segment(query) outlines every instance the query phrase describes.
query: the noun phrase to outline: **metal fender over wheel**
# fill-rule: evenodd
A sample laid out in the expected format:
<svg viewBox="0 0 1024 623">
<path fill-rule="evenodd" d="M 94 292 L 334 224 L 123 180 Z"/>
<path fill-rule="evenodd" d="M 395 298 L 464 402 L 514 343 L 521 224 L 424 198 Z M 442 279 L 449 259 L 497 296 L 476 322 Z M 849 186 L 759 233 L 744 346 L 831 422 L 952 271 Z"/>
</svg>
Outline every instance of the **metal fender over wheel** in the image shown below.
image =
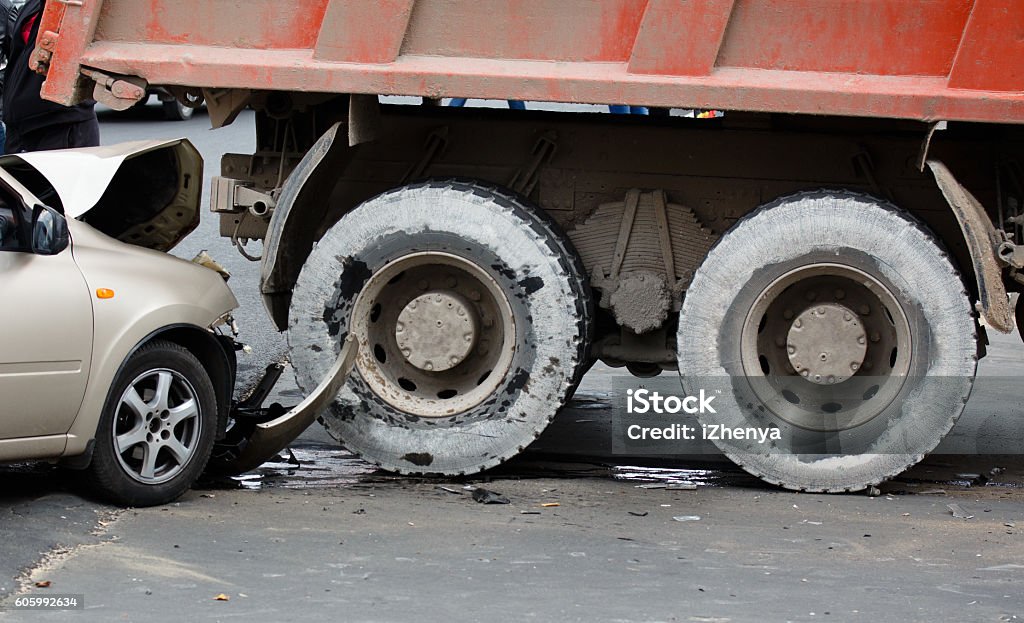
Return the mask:
<svg viewBox="0 0 1024 623">
<path fill-rule="evenodd" d="M 433 180 L 392 190 L 369 200 L 344 215 L 318 242 L 298 277 L 291 304 L 288 337 L 291 358 L 299 386 L 309 393 L 335 360 L 342 340 L 352 332 L 360 345 L 354 372 L 321 420 L 328 431 L 354 453 L 389 470 L 413 474 L 469 474 L 491 467 L 518 453 L 544 429 L 582 375 L 590 329 L 591 303 L 584 272 L 566 237 L 525 199 L 502 189 L 472 181 Z"/>
<path fill-rule="evenodd" d="M 846 191 L 799 193 L 765 205 L 735 224 L 711 251 L 695 275 L 685 296 L 677 335 L 678 363 L 685 393 L 716 392 L 714 407 L 697 417 L 716 434 L 716 443 L 730 458 L 755 476 L 790 489 L 823 492 L 862 490 L 906 470 L 936 446 L 961 414 L 972 388 L 977 358 L 975 319 L 963 283 L 945 252 L 918 222 L 884 201 Z M 768 440 L 734 432 L 752 429 L 772 431 Z"/>
</svg>

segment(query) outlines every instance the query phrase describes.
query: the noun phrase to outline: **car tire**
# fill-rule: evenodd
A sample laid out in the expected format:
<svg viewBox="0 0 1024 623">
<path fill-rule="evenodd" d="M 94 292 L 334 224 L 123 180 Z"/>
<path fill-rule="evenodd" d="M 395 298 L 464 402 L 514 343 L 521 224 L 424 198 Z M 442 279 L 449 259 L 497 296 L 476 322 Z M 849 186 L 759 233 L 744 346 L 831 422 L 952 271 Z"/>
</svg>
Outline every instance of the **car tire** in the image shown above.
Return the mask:
<svg viewBox="0 0 1024 623">
<path fill-rule="evenodd" d="M 575 387 L 585 368 L 592 313 L 589 284 L 569 240 L 527 199 L 480 181 L 439 179 L 390 190 L 355 207 L 323 235 L 302 270 L 292 296 L 288 342 L 298 384 L 306 393 L 312 390 L 334 362 L 344 337 L 353 332 L 360 345 L 355 370 L 320 420 L 330 434 L 359 456 L 388 470 L 406 474 L 471 474 L 492 467 L 518 453 L 541 433 Z M 438 327 L 466 326 L 446 341 L 399 337 L 428 331 L 435 320 Z"/>
<path fill-rule="evenodd" d="M 683 303 L 677 337 L 678 365 L 685 394 L 714 391 L 717 409 L 697 416 L 719 436 L 723 430 L 778 430 L 779 440 L 715 439 L 715 443 L 732 460 L 757 477 L 789 489 L 812 492 L 859 491 L 901 473 L 933 449 L 958 419 L 972 390 L 977 361 L 976 325 L 967 291 L 947 253 L 923 225 L 888 202 L 848 191 L 816 191 L 787 196 L 764 206 L 737 222 L 719 241 L 696 272 Z"/>
<path fill-rule="evenodd" d="M 184 104 L 176 99 L 162 102 L 165 119 L 171 121 L 185 121 L 189 119 L 193 116 L 195 109 Z"/>
<path fill-rule="evenodd" d="M 92 460 L 87 472 L 90 484 L 101 497 L 121 506 L 149 506 L 170 503 L 188 490 L 206 467 L 216 435 L 218 411 L 215 391 L 207 371 L 193 354 L 178 344 L 159 340 L 146 344 L 133 353 L 124 364 L 111 388 L 98 425 Z"/>
</svg>

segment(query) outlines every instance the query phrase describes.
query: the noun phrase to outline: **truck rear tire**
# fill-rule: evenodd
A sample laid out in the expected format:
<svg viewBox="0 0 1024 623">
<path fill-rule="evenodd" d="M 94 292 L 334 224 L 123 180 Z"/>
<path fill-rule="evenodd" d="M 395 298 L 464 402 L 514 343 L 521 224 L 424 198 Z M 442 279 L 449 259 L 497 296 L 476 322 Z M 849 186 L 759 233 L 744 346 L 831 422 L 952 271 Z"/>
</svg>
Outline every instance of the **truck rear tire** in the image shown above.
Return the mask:
<svg viewBox="0 0 1024 623">
<path fill-rule="evenodd" d="M 291 358 L 300 388 L 311 391 L 334 362 L 344 337 L 354 332 L 360 349 L 355 368 L 343 390 L 321 419 L 328 432 L 354 453 L 388 470 L 409 474 L 470 474 L 489 468 L 518 453 L 544 429 L 579 380 L 585 363 L 592 311 L 586 276 L 566 237 L 525 199 L 493 186 L 465 180 L 433 180 L 392 190 L 369 200 L 344 215 L 318 242 L 299 275 L 291 303 L 288 336 Z"/>
<path fill-rule="evenodd" d="M 704 260 L 685 296 L 677 335 L 678 363 L 685 393 L 717 390 L 714 413 L 699 414 L 700 422 L 728 429 L 778 429 L 779 440 L 717 439 L 718 448 L 751 474 L 789 489 L 820 492 L 857 491 L 899 474 L 936 447 L 961 413 L 971 391 L 977 362 L 976 328 L 967 292 L 949 257 L 921 225 L 885 201 L 849 192 L 802 192 L 762 207 L 733 226 Z"/>
</svg>

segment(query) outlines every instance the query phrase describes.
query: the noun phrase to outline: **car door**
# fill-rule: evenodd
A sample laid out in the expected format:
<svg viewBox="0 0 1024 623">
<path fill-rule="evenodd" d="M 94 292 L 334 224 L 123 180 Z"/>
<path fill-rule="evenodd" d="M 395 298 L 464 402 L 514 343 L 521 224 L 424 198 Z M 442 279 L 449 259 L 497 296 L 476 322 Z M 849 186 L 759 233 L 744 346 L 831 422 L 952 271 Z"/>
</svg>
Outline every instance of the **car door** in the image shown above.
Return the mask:
<svg viewBox="0 0 1024 623">
<path fill-rule="evenodd" d="M 73 258 L 71 245 L 55 255 L 36 255 L 29 250 L 23 226 L 21 237 L 8 236 L 0 248 L 0 394 L 0 440 L 67 433 L 75 418 L 85 394 L 92 349 L 93 323 L 91 300 L 87 285 Z M 24 224 L 31 216 L 31 209 L 40 201 L 4 169 L 0 168 L 0 198 L 14 213 L 15 219 Z"/>
</svg>

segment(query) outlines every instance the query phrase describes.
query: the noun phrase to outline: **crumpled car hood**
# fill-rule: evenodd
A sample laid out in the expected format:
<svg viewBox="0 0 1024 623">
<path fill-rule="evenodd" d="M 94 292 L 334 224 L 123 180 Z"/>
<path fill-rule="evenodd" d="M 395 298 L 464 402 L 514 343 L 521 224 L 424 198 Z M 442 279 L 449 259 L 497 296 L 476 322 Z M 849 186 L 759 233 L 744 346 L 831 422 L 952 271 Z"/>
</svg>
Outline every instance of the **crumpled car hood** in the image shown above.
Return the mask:
<svg viewBox="0 0 1024 623">
<path fill-rule="evenodd" d="M 169 251 L 199 224 L 202 186 L 202 157 L 187 139 L 183 139 L 138 141 L 100 147 L 12 154 L 0 157 L 0 165 L 30 186 L 37 196 L 53 203 L 55 195 L 66 216 L 87 222 L 96 229 L 124 242 L 160 251 Z"/>
</svg>

